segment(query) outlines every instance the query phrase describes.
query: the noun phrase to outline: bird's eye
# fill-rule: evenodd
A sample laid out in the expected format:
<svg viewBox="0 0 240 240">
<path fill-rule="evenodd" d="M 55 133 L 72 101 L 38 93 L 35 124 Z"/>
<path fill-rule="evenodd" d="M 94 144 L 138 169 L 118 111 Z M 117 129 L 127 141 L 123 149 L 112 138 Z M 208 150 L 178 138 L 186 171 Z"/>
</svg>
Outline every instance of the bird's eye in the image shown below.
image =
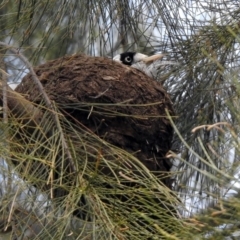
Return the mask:
<svg viewBox="0 0 240 240">
<path fill-rule="evenodd" d="M 132 61 L 131 57 L 127 56 L 126 58 L 125 56 L 125 61 L 129 63 Z"/>
</svg>

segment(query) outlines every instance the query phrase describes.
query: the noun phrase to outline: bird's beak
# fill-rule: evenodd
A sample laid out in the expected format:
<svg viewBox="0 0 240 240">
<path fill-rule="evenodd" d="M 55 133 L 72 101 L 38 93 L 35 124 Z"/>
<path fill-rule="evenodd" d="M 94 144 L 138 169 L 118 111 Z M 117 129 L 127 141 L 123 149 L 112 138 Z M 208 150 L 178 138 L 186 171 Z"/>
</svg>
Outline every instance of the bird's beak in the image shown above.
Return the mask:
<svg viewBox="0 0 240 240">
<path fill-rule="evenodd" d="M 143 58 L 142 61 L 148 65 L 153 63 L 155 61 L 161 59 L 166 55 L 164 54 L 155 54 L 157 55 L 153 55 L 148 57 Z"/>
</svg>

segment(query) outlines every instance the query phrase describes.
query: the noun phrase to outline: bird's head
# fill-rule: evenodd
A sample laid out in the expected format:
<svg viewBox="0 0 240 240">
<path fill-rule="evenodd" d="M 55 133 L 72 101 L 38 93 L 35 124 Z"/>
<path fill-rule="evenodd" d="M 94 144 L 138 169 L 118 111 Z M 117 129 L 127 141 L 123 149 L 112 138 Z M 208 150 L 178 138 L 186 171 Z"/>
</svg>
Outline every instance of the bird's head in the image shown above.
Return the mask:
<svg viewBox="0 0 240 240">
<path fill-rule="evenodd" d="M 130 66 L 138 62 L 143 60 L 143 59 L 148 57 L 149 56 L 140 53 L 134 52 L 126 52 L 122 53 L 114 57 L 113 60 Z"/>
<path fill-rule="evenodd" d="M 147 65 L 153 63 L 153 62 L 162 58 L 163 58 L 164 54 L 158 54 L 150 56 L 148 56 L 144 54 L 136 52 L 124 52 L 114 57 L 113 60 L 129 66 L 133 65 L 139 62 L 143 62 Z"/>
</svg>

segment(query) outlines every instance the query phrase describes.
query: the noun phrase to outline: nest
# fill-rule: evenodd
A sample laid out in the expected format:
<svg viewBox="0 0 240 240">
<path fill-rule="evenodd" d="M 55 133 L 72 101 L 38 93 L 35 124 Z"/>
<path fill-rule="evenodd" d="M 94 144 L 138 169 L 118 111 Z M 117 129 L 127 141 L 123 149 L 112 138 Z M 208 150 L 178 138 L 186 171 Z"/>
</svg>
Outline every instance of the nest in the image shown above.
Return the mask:
<svg viewBox="0 0 240 240">
<path fill-rule="evenodd" d="M 173 112 L 172 104 L 169 96 L 161 85 L 161 84 L 147 76 L 139 70 L 123 65 L 106 58 L 100 57 L 92 57 L 81 55 L 66 56 L 46 63 L 39 66 L 34 69 L 37 75 L 50 99 L 56 103 L 64 115 L 71 121 L 82 124 L 90 131 L 111 144 L 134 154 L 150 171 L 157 172 L 161 171 L 168 172 L 171 167 L 170 160 L 164 157 L 171 147 L 171 143 L 173 134 L 173 130 L 166 114 L 166 109 L 172 116 Z M 36 84 L 33 82 L 31 74 L 27 74 L 16 89 L 16 91 L 24 95 L 25 98 L 37 104 L 41 104 L 43 98 Z M 164 183 L 170 187 L 170 183 L 166 178 Z"/>
</svg>

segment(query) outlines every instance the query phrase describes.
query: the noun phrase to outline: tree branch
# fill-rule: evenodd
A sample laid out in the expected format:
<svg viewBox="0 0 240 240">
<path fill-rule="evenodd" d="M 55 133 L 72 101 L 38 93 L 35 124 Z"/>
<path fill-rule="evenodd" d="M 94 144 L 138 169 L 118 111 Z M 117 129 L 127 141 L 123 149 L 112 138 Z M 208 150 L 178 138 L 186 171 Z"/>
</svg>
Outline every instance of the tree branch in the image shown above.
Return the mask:
<svg viewBox="0 0 240 240">
<path fill-rule="evenodd" d="M 73 160 L 62 130 L 61 125 L 57 124 L 59 123 L 58 114 L 56 113 L 51 101 L 44 89 L 35 72 L 31 64 L 28 60 L 24 55 L 20 53 L 19 49 L 15 49 L 13 46 L 3 43 L 5 42 L 0 42 L 0 45 L 4 47 L 15 54 L 16 55 L 22 60 L 29 70 L 33 80 L 38 87 L 49 109 L 52 110 L 51 113 L 55 122 L 56 125 L 61 135 L 62 144 L 67 154 L 69 161 L 70 167 L 72 172 L 76 172 L 76 168 L 74 164 Z M 17 115 L 21 113 L 18 111 L 23 111 L 26 115 L 31 114 L 32 114 L 31 111 L 27 112 L 27 110 L 31 110 L 35 112 L 35 108 L 33 109 L 27 109 L 29 108 L 33 108 L 31 107 L 28 102 L 26 109 L 20 102 L 20 104 L 16 103 L 16 98 L 14 102 L 14 95 L 11 91 L 11 95 L 12 94 L 10 98 L 12 102 L 8 104 L 17 104 L 15 105 L 19 107 L 19 110 L 13 110 L 18 107 L 13 108 L 9 108 L 12 110 L 17 111 Z M 18 95 L 18 100 L 20 100 L 19 96 Z M 21 101 L 23 101 L 22 98 Z"/>
</svg>

